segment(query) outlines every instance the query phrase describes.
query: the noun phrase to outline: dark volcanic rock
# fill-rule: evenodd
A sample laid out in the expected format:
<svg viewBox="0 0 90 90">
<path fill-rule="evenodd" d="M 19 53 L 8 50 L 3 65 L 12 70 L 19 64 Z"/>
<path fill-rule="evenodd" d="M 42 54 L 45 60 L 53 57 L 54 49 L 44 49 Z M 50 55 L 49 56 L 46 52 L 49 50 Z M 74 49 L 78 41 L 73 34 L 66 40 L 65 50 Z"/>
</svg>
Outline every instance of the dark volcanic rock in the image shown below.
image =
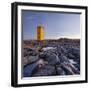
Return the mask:
<svg viewBox="0 0 90 90">
<path fill-rule="evenodd" d="M 24 66 L 31 63 L 35 62 L 39 59 L 38 55 L 36 56 L 31 56 L 23 57 L 23 62 L 22 60 L 23 66 Z"/>
<path fill-rule="evenodd" d="M 50 65 L 47 65 L 43 66 L 43 67 L 38 69 L 36 72 L 36 73 L 33 74 L 33 76 L 45 76 L 56 75 L 55 67 Z"/>
<path fill-rule="evenodd" d="M 69 64 L 63 63 L 61 67 L 62 67 L 62 68 L 65 72 L 66 75 L 74 75 L 74 73 L 72 69 Z"/>
<path fill-rule="evenodd" d="M 29 64 L 25 65 L 23 69 L 24 69 L 23 73 L 24 77 L 28 77 L 33 75 L 33 73 L 34 73 L 38 70 L 39 70 L 40 65 L 41 66 L 44 66 L 44 61 L 41 59 L 31 64 Z"/>
<path fill-rule="evenodd" d="M 62 66 L 56 66 L 57 75 L 65 75 L 65 71 L 60 67 Z"/>
<path fill-rule="evenodd" d="M 28 48 L 24 48 L 24 56 L 29 56 L 29 55 L 33 56 L 37 55 L 37 51 L 34 49 Z"/>
<path fill-rule="evenodd" d="M 23 75 L 24 77 L 28 77 L 32 76 L 33 73 L 36 69 L 37 71 L 38 65 L 36 63 L 32 63 L 34 64 L 31 64 L 24 66 L 23 71 Z"/>
<path fill-rule="evenodd" d="M 59 57 L 59 58 L 61 62 L 62 63 L 67 62 L 65 63 L 69 63 L 69 61 L 67 57 L 63 54 L 62 53 Z"/>
<path fill-rule="evenodd" d="M 48 64 L 53 65 L 60 64 L 60 60 L 57 54 L 50 51 L 46 51 L 44 52 L 39 56 L 42 58 L 46 61 L 48 61 Z"/>
<path fill-rule="evenodd" d="M 36 56 L 29 56 L 28 58 L 28 62 L 31 63 L 32 63 L 38 60 L 39 59 L 38 55 Z"/>
<path fill-rule="evenodd" d="M 23 75 L 24 77 L 37 76 L 48 76 L 65 75 L 71 75 L 80 74 L 80 40 L 71 40 L 65 39 L 62 39 L 58 40 L 46 40 L 45 39 L 44 44 L 43 46 L 43 42 L 38 42 L 37 40 L 35 41 L 31 40 L 29 43 L 28 40 L 25 44 L 26 46 L 30 46 L 28 47 L 23 49 L 23 56 L 22 60 L 23 68 Z"/>
<path fill-rule="evenodd" d="M 68 53 L 67 56 L 69 59 L 74 59 L 76 57 L 70 53 Z"/>
<path fill-rule="evenodd" d="M 72 48 L 68 50 L 68 53 L 72 54 L 72 56 L 73 54 L 75 58 L 80 58 L 80 49 L 78 48 Z"/>
</svg>

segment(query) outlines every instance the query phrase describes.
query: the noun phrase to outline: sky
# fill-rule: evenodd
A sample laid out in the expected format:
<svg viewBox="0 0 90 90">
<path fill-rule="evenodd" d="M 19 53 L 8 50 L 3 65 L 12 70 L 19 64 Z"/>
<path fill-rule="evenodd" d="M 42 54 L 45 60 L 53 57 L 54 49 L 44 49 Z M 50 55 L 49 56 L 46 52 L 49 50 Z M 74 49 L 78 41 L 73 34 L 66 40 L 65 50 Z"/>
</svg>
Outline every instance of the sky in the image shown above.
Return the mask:
<svg viewBox="0 0 90 90">
<path fill-rule="evenodd" d="M 22 22 L 23 38 L 24 40 L 33 39 L 37 39 L 37 27 L 38 25 L 42 25 L 44 27 L 44 31 L 45 39 L 54 39 L 67 38 L 71 38 L 73 39 L 80 38 L 80 14 L 71 13 L 55 12 L 48 12 L 38 11 L 22 10 Z"/>
</svg>

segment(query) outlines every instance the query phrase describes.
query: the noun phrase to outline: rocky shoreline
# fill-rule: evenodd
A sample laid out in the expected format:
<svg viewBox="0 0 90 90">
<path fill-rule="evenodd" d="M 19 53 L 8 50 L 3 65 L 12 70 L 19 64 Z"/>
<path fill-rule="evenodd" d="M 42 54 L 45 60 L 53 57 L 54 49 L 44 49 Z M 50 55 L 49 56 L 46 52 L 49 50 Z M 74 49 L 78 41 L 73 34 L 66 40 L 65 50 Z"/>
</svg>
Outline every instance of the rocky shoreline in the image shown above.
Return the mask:
<svg viewBox="0 0 90 90">
<path fill-rule="evenodd" d="M 23 46 L 23 51 L 22 55 L 23 55 L 22 59 L 23 73 L 23 77 L 31 77 L 44 76 L 48 76 L 65 75 L 76 75 L 80 74 L 80 40 L 78 39 L 79 40 L 69 39 L 60 39 L 58 40 L 45 40 L 44 42 L 40 42 L 35 40 L 26 41 L 22 42 L 24 43 Z"/>
</svg>

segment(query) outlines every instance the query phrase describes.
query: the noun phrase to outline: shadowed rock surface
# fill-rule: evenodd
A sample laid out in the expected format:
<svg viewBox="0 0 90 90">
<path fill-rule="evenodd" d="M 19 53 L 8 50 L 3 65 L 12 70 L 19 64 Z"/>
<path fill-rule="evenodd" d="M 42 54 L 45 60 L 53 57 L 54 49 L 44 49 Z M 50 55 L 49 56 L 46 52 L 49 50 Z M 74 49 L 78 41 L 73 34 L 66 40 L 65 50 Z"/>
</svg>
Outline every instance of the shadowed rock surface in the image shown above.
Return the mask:
<svg viewBox="0 0 90 90">
<path fill-rule="evenodd" d="M 75 75 L 80 74 L 80 41 L 78 38 L 77 40 L 73 39 L 60 39 L 56 40 L 46 40 L 41 42 L 34 40 L 24 41 L 23 48 L 23 53 L 22 62 L 23 66 L 22 64 L 23 72 L 23 77 L 29 77 L 44 76 L 48 76 L 65 75 Z"/>
</svg>

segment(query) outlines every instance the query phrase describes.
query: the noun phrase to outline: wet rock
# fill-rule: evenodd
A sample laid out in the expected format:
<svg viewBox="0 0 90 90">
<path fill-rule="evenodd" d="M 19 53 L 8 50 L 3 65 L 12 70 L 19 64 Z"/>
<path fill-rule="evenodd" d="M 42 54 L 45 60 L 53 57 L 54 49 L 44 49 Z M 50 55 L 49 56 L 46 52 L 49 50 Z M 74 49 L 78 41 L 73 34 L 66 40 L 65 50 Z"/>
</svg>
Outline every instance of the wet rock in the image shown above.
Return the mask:
<svg viewBox="0 0 90 90">
<path fill-rule="evenodd" d="M 24 66 L 23 71 L 23 77 L 28 77 L 32 76 L 33 72 L 37 70 L 38 68 L 38 67 L 37 63 L 32 63 L 34 64 L 29 64 Z"/>
<path fill-rule="evenodd" d="M 24 55 L 24 57 L 27 56 L 31 56 L 29 55 L 34 56 L 35 56 L 39 53 L 36 52 L 38 51 L 32 48 L 24 48 L 24 53 L 23 51 Z"/>
<path fill-rule="evenodd" d="M 75 74 L 80 74 L 79 69 L 78 71 L 78 67 L 77 69 L 73 64 L 70 63 L 70 66 L 72 70 Z"/>
<path fill-rule="evenodd" d="M 76 63 L 78 64 L 74 64 L 74 65 L 78 70 L 80 74 L 80 64 Z"/>
<path fill-rule="evenodd" d="M 29 56 L 28 59 L 28 63 L 32 63 L 38 60 L 39 59 L 38 55 L 36 56 Z"/>
<path fill-rule="evenodd" d="M 68 53 L 67 56 L 69 59 L 74 59 L 76 57 L 70 53 Z"/>
<path fill-rule="evenodd" d="M 64 62 L 61 66 L 61 67 L 65 72 L 66 75 L 74 75 L 75 74 L 69 64 L 65 63 Z"/>
<path fill-rule="evenodd" d="M 39 41 L 33 41 L 35 42 L 32 41 L 28 43 L 29 48 L 24 48 L 23 51 L 23 58 L 22 60 L 24 68 L 23 71 L 24 74 L 22 74 L 26 77 L 35 76 L 48 76 L 65 75 L 71 75 L 80 74 L 80 46 L 79 41 L 77 44 L 77 41 L 63 39 L 61 40 L 46 40 L 44 44 L 45 44 L 43 47 L 43 43 L 37 42 Z M 33 45 L 30 45 L 31 44 Z"/>
<path fill-rule="evenodd" d="M 56 47 L 46 47 L 41 49 L 44 51 L 49 51 L 47 50 L 51 51 L 49 50 L 54 51 L 56 50 Z"/>
<path fill-rule="evenodd" d="M 62 66 L 56 66 L 57 75 L 65 75 L 65 71 L 60 67 Z"/>
<path fill-rule="evenodd" d="M 45 76 L 56 75 L 55 67 L 50 65 L 47 65 L 43 66 L 43 67 L 38 69 L 33 75 L 34 76 Z"/>
<path fill-rule="evenodd" d="M 44 52 L 39 56 L 42 58 L 47 61 L 48 61 L 48 64 L 52 65 L 59 64 L 60 63 L 60 59 L 59 59 L 58 55 L 50 51 L 46 51 Z"/>
<path fill-rule="evenodd" d="M 23 73 L 24 77 L 29 77 L 33 75 L 38 69 L 39 71 L 39 67 L 40 69 L 43 65 L 44 67 L 44 61 L 41 59 L 31 64 L 29 64 L 25 65 L 23 69 Z"/>
<path fill-rule="evenodd" d="M 61 47 L 61 52 L 65 55 L 67 52 L 66 48 L 62 46 Z"/>
<path fill-rule="evenodd" d="M 72 48 L 68 50 L 68 53 L 70 53 L 76 57 L 74 58 L 80 58 L 80 49 L 78 48 Z"/>
<path fill-rule="evenodd" d="M 28 61 L 27 57 L 23 57 L 22 63 L 24 67 L 28 62 Z"/>
<path fill-rule="evenodd" d="M 32 49 L 29 49 L 28 52 L 28 54 L 33 56 L 37 55 L 37 54 L 36 50 Z"/>
<path fill-rule="evenodd" d="M 48 56 L 47 57 L 46 59 L 50 65 L 55 65 L 60 63 L 60 59 L 59 58 L 56 54 L 52 54 Z"/>
<path fill-rule="evenodd" d="M 72 59 L 69 59 L 69 62 L 72 64 L 77 64 L 77 62 Z"/>
<path fill-rule="evenodd" d="M 80 65 L 80 57 L 78 58 L 72 59 L 76 62 L 78 62 L 76 63 Z"/>
<path fill-rule="evenodd" d="M 59 58 L 61 62 L 62 63 L 67 62 L 65 63 L 69 63 L 69 61 L 67 57 L 63 54 L 62 53 L 59 57 Z"/>
</svg>

